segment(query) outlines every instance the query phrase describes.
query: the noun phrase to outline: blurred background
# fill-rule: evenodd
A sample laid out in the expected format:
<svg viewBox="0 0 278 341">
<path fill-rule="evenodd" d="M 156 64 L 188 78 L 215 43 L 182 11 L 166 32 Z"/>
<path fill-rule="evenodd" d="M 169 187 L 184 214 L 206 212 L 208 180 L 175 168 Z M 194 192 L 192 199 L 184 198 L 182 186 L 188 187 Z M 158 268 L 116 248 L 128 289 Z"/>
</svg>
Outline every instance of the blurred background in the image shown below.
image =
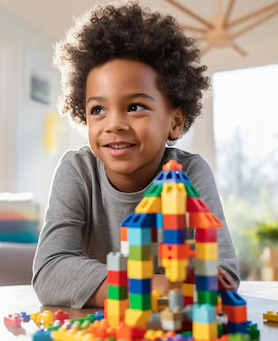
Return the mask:
<svg viewBox="0 0 278 341">
<path fill-rule="evenodd" d="M 201 154 L 210 165 L 214 173 L 230 230 L 238 255 L 242 280 L 278 280 L 278 84 L 278 0 L 140 0 L 141 5 L 158 8 L 176 17 L 187 34 L 195 38 L 203 52 L 202 63 L 208 66 L 207 73 L 212 82 L 212 88 L 205 96 L 203 104 L 203 116 L 197 120 L 190 132 L 179 141 L 177 147 L 190 152 Z M 52 67 L 53 43 L 60 40 L 66 30 L 72 26 L 73 18 L 98 2 L 107 5 L 108 1 L 81 0 L 77 1 L 0 0 L 0 222 L 2 219 L 2 240 L 0 227 L 0 241 L 7 242 L 13 237 L 7 235 L 8 220 L 14 221 L 11 226 L 15 227 L 15 221 L 36 221 L 41 228 L 46 207 L 50 183 L 58 161 L 66 150 L 79 147 L 87 143 L 86 132 L 69 125 L 68 120 L 59 115 L 57 109 L 57 99 L 60 93 L 60 74 Z M 34 239 L 23 238 L 13 241 L 17 243 L 34 243 Z M 34 225 L 25 225 L 25 232 L 33 231 Z"/>
</svg>

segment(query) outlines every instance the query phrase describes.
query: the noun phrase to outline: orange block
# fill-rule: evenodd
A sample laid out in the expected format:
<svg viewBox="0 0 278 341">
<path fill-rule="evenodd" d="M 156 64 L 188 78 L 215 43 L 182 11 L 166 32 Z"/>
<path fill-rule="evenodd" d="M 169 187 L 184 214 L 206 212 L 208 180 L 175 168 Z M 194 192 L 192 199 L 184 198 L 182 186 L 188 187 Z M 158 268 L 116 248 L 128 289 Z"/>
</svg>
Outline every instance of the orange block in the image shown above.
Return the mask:
<svg viewBox="0 0 278 341">
<path fill-rule="evenodd" d="M 202 228 L 206 229 L 207 228 L 220 228 L 222 227 L 222 223 L 213 213 L 209 212 L 191 212 L 193 213 L 189 213 L 189 226 L 192 227 L 198 228 Z"/>
<path fill-rule="evenodd" d="M 223 311 L 227 314 L 229 322 L 234 323 L 242 323 L 247 321 L 247 312 L 246 305 L 240 306 L 231 306 L 223 305 L 222 307 Z"/>
<path fill-rule="evenodd" d="M 160 259 L 186 259 L 190 257 L 191 257 L 193 251 L 190 250 L 190 245 L 186 244 L 160 244 L 159 247 L 159 251 Z"/>
<path fill-rule="evenodd" d="M 120 230 L 120 240 L 123 241 L 128 241 L 128 227 L 121 227 Z"/>
<path fill-rule="evenodd" d="M 163 217 L 163 227 L 167 229 L 182 229 L 186 227 L 185 214 L 164 214 Z"/>
</svg>

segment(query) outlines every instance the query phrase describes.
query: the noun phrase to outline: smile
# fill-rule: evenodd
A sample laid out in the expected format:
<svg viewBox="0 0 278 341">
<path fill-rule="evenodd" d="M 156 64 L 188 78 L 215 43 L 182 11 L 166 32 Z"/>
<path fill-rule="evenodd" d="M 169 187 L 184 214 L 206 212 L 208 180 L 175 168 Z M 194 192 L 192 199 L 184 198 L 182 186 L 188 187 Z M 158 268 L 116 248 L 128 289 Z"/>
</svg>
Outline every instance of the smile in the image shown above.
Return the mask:
<svg viewBox="0 0 278 341">
<path fill-rule="evenodd" d="M 121 144 L 117 145 L 108 145 L 108 147 L 115 149 L 123 149 L 124 148 L 131 147 L 131 144 Z"/>
</svg>

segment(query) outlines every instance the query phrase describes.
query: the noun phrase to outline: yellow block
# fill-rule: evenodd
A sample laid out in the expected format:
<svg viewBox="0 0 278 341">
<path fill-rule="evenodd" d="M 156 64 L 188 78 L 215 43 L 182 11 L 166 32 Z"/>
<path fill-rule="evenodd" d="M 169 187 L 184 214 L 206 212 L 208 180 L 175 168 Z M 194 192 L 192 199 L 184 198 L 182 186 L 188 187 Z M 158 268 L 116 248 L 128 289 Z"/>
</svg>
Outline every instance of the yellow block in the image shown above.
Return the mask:
<svg viewBox="0 0 278 341">
<path fill-rule="evenodd" d="M 138 213 L 160 213 L 161 211 L 161 198 L 159 197 L 144 197 L 135 209 L 135 212 Z"/>
<path fill-rule="evenodd" d="M 131 278 L 137 279 L 150 278 L 153 276 L 153 261 L 152 259 L 148 261 L 146 261 L 128 260 L 128 266 L 127 264 L 128 270 L 128 277 Z"/>
<path fill-rule="evenodd" d="M 183 283 L 182 286 L 182 291 L 184 296 L 188 297 L 192 297 L 194 296 L 195 284 L 185 283 Z"/>
<path fill-rule="evenodd" d="M 162 214 L 185 214 L 186 212 L 186 197 L 187 197 L 184 184 L 182 183 L 164 183 L 161 195 L 162 202 L 161 203 Z"/>
<path fill-rule="evenodd" d="M 196 259 L 199 260 L 218 260 L 218 244 L 214 242 L 209 242 L 211 243 L 196 243 Z"/>
<path fill-rule="evenodd" d="M 215 339 L 218 337 L 218 333 L 217 322 L 212 322 L 214 323 L 209 324 L 194 322 L 193 323 L 193 337 L 195 341 L 210 341 Z"/>
<path fill-rule="evenodd" d="M 146 324 L 148 319 L 151 315 L 152 314 L 152 310 L 146 310 L 144 311 L 132 309 L 127 309 L 125 315 L 125 324 L 129 326 L 135 326 L 141 328 L 146 328 Z"/>
<path fill-rule="evenodd" d="M 165 275 L 168 280 L 172 282 L 181 282 L 185 280 L 186 278 L 186 268 L 189 262 L 189 260 L 176 260 L 162 259 L 162 266 L 164 266 L 165 270 Z"/>
</svg>

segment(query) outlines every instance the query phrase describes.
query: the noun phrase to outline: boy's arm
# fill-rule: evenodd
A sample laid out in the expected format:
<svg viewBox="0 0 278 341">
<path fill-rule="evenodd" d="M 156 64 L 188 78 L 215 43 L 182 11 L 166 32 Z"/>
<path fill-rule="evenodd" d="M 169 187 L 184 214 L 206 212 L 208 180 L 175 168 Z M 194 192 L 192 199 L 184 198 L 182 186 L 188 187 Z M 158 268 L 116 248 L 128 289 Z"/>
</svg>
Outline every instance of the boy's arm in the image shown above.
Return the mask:
<svg viewBox="0 0 278 341">
<path fill-rule="evenodd" d="M 33 266 L 33 276 L 32 283 L 41 303 L 45 305 L 67 306 L 75 308 L 82 308 L 96 290 L 105 279 L 107 275 L 107 270 L 106 265 L 84 256 L 82 249 L 82 229 L 85 227 L 87 215 L 88 190 L 85 186 L 78 162 L 74 152 L 68 152 L 62 159 L 58 167 L 53 180 L 44 226 L 41 232 Z"/>
<path fill-rule="evenodd" d="M 218 229 L 218 251 L 219 265 L 230 274 L 238 288 L 240 280 L 238 269 L 238 265 L 235 251 L 231 237 L 227 226 L 219 196 L 212 172 L 205 160 L 198 155 L 196 155 L 190 166 L 190 167 L 187 173 L 196 189 L 200 192 L 201 197 L 208 206 L 213 214 L 220 219 L 223 225 L 222 228 Z"/>
</svg>

